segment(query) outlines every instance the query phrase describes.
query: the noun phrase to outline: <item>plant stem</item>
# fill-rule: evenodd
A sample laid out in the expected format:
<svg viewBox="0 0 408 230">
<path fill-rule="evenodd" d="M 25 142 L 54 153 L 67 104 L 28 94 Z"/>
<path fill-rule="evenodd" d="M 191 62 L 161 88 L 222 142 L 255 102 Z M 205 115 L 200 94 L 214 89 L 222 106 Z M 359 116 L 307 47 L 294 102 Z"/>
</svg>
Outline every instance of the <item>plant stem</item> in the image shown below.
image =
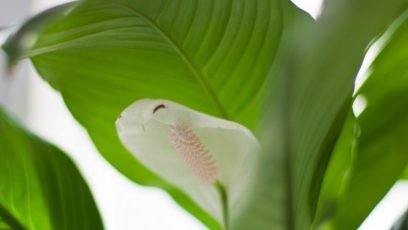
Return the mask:
<svg viewBox="0 0 408 230">
<path fill-rule="evenodd" d="M 225 230 L 229 230 L 229 221 L 228 204 L 228 199 L 225 187 L 218 181 L 216 181 L 215 185 L 220 195 L 222 207 L 223 218 L 224 224 L 224 228 Z"/>
</svg>

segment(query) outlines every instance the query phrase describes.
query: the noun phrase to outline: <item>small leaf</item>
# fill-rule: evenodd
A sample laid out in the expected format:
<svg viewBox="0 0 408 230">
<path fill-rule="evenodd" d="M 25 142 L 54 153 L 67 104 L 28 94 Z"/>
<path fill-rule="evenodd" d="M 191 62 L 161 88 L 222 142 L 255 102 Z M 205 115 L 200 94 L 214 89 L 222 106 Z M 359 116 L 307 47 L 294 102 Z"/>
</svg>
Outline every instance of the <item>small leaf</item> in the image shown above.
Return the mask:
<svg viewBox="0 0 408 230">
<path fill-rule="evenodd" d="M 223 208 L 227 208 L 227 214 L 234 214 L 234 208 L 241 200 L 244 190 L 249 187 L 251 176 L 260 151 L 259 143 L 251 132 L 243 126 L 236 123 L 209 116 L 167 100 L 155 100 L 143 99 L 132 104 L 123 112 L 117 122 L 118 134 L 123 143 L 137 159 L 165 180 L 183 190 L 205 210 L 213 215 L 218 221 L 223 222 Z M 228 207 L 223 207 L 222 196 L 218 190 L 219 185 L 225 188 Z"/>
</svg>

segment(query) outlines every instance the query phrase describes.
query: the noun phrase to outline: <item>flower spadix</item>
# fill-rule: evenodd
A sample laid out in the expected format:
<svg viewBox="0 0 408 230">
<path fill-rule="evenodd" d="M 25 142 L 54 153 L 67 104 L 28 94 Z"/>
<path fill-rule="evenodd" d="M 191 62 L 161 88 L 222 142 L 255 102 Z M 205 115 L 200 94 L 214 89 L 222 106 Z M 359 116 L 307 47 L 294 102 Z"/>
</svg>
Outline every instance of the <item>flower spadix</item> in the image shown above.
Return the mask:
<svg viewBox="0 0 408 230">
<path fill-rule="evenodd" d="M 223 221 L 223 214 L 220 194 L 217 188 L 221 185 L 225 190 L 228 201 L 228 209 L 233 209 L 239 202 L 240 198 L 249 182 L 260 148 L 257 140 L 251 132 L 240 124 L 210 116 L 193 110 L 179 104 L 166 100 L 158 100 L 144 99 L 135 102 L 123 111 L 116 123 L 119 137 L 122 142 L 127 148 L 139 161 L 166 181 L 176 186 L 188 194 L 195 202 L 221 222 Z"/>
</svg>

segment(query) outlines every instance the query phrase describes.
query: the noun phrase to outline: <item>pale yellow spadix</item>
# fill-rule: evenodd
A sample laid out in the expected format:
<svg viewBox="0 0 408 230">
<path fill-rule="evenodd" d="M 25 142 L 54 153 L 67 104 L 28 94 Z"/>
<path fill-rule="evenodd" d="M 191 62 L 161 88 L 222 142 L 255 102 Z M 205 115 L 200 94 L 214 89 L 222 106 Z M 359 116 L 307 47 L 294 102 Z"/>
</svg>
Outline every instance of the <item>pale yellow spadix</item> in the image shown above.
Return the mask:
<svg viewBox="0 0 408 230">
<path fill-rule="evenodd" d="M 232 209 L 239 203 L 244 192 L 249 185 L 256 160 L 260 152 L 260 147 L 258 141 L 250 131 L 240 124 L 210 116 L 193 110 L 179 104 L 166 100 L 158 100 L 144 99 L 135 102 L 123 111 L 116 123 L 119 137 L 122 142 L 127 148 L 139 161 L 166 181 L 176 186 L 185 192 L 199 205 L 222 223 L 225 219 L 222 208 Z M 219 186 L 225 190 L 228 207 L 223 207 Z"/>
</svg>

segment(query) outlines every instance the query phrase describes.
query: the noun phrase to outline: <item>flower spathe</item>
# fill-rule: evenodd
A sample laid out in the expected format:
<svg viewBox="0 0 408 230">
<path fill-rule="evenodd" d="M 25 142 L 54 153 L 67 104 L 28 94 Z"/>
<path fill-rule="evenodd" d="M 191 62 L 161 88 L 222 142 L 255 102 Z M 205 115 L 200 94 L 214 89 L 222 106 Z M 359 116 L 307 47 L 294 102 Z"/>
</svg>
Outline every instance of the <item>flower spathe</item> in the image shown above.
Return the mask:
<svg viewBox="0 0 408 230">
<path fill-rule="evenodd" d="M 258 141 L 250 131 L 240 124 L 207 115 L 167 100 L 142 99 L 135 102 L 125 109 L 116 122 L 117 130 L 120 139 L 125 146 L 139 161 L 166 181 L 176 186 L 188 194 L 195 202 L 222 223 L 222 209 L 220 201 L 220 197 L 215 184 L 220 184 L 225 187 L 228 198 L 228 208 L 232 208 L 239 201 L 242 194 L 249 182 L 260 148 Z"/>
</svg>

